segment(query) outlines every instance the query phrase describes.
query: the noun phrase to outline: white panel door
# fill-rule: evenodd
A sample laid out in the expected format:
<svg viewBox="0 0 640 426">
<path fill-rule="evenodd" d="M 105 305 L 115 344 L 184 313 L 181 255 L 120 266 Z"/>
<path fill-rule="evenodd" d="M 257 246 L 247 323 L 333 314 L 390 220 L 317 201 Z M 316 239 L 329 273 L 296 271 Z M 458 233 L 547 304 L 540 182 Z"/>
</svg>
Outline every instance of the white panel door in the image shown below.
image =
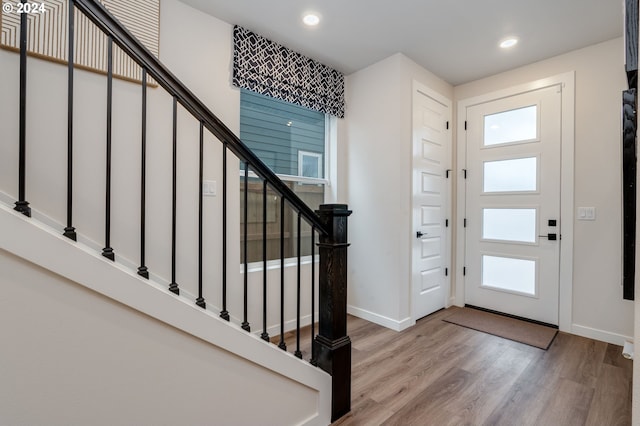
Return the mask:
<svg viewBox="0 0 640 426">
<path fill-rule="evenodd" d="M 560 231 L 561 87 L 557 85 L 472 106 L 467 107 L 466 228 L 465 281 L 465 303 L 554 325 L 558 324 Z"/>
<path fill-rule="evenodd" d="M 449 237 L 447 230 L 448 202 L 450 198 L 450 187 L 448 183 L 451 137 L 448 122 L 450 114 L 450 106 L 445 99 L 438 100 L 427 94 L 427 90 L 417 87 L 414 91 L 413 122 L 413 220 L 412 275 L 412 300 L 413 308 L 412 317 L 416 320 L 444 307 L 449 293 L 447 261 L 449 257 L 447 253 Z"/>
</svg>

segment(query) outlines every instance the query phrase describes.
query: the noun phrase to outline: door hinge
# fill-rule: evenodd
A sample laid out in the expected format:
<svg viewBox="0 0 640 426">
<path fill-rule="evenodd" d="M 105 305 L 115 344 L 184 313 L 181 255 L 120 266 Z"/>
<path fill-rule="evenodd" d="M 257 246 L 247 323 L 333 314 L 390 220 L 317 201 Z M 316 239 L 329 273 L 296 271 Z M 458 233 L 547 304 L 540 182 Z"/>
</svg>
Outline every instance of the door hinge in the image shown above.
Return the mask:
<svg viewBox="0 0 640 426">
<path fill-rule="evenodd" d="M 445 173 L 447 180 L 449 177 L 449 173 L 453 170 L 449 169 L 446 169 Z"/>
<path fill-rule="evenodd" d="M 448 131 L 449 127 L 449 121 L 446 121 L 446 128 Z"/>
<path fill-rule="evenodd" d="M 462 169 L 464 177 L 464 179 L 467 179 L 467 169 Z"/>
<path fill-rule="evenodd" d="M 448 227 L 449 225 L 449 220 L 447 219 L 445 219 L 445 227 Z"/>
<path fill-rule="evenodd" d="M 463 267 L 463 276 L 466 276 L 466 267 Z"/>
<path fill-rule="evenodd" d="M 465 217 L 463 220 L 463 227 L 466 228 L 467 226 L 467 220 Z"/>
<path fill-rule="evenodd" d="M 464 126 L 464 130 L 467 130 L 467 122 L 465 119 Z"/>
<path fill-rule="evenodd" d="M 448 268 L 445 268 L 445 276 L 448 276 Z"/>
</svg>

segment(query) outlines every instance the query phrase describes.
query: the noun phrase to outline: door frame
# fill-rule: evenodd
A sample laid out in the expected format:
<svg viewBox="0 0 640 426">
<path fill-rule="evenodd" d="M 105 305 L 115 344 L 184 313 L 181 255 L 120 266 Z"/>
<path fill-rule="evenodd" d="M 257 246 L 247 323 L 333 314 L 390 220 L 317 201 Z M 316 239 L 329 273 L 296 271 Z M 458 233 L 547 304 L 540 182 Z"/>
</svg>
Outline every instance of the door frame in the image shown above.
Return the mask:
<svg viewBox="0 0 640 426">
<path fill-rule="evenodd" d="M 411 132 L 411 154 L 413 151 L 413 146 L 415 142 L 413 114 L 415 112 L 418 92 L 420 92 L 428 97 L 445 106 L 448 110 L 447 119 L 449 123 L 449 130 L 447 138 L 447 163 L 445 169 L 452 169 L 453 153 L 453 104 L 452 100 L 417 81 L 413 79 L 412 88 L 412 109 Z M 444 307 L 447 308 L 453 304 L 452 289 L 451 285 L 453 272 L 452 261 L 452 244 L 453 240 L 452 236 L 453 222 L 452 218 L 453 184 L 453 172 L 449 174 L 451 182 L 448 182 L 446 198 L 445 202 L 446 206 L 445 214 L 449 221 L 450 226 L 445 227 L 443 234 L 446 239 L 445 245 L 446 249 L 444 262 L 450 273 L 445 277 L 444 284 L 446 296 L 444 302 Z M 415 262 L 413 254 L 413 244 L 415 244 L 415 240 L 414 236 L 417 228 L 415 223 L 414 212 L 415 204 L 413 194 L 414 194 L 413 181 L 414 169 L 413 154 L 411 160 L 411 214 L 410 227 L 409 231 L 411 236 L 409 249 L 411 254 L 410 269 L 411 276 L 409 292 L 411 301 L 410 310 L 412 323 L 419 319 L 416 314 L 414 295 L 414 289 L 416 285 Z"/>
<path fill-rule="evenodd" d="M 464 221 L 466 214 L 466 183 L 464 178 L 466 161 L 466 138 L 465 121 L 467 114 L 467 108 L 479 104 L 524 93 L 559 84 L 562 88 L 561 107 L 561 160 L 560 205 L 560 229 L 563 243 L 560 247 L 559 297 L 559 330 L 571 333 L 572 323 L 572 298 L 573 290 L 574 190 L 575 100 L 575 71 L 564 73 L 457 101 L 456 171 L 455 175 L 457 192 L 455 229 L 456 235 L 456 261 L 454 281 L 454 305 L 465 306 L 465 278 L 463 272 L 465 266 L 466 236 Z"/>
</svg>

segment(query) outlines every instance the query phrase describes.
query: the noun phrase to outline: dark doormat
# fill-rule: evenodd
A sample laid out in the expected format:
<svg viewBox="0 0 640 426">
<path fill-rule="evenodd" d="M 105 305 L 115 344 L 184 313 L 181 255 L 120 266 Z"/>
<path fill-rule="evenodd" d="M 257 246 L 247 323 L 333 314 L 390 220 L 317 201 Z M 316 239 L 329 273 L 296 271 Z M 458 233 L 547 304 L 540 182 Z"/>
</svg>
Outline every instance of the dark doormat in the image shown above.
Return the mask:
<svg viewBox="0 0 640 426">
<path fill-rule="evenodd" d="M 554 328 L 480 310 L 471 308 L 461 308 L 449 317 L 442 319 L 444 321 L 511 340 L 546 350 L 552 343 L 558 331 Z"/>
</svg>

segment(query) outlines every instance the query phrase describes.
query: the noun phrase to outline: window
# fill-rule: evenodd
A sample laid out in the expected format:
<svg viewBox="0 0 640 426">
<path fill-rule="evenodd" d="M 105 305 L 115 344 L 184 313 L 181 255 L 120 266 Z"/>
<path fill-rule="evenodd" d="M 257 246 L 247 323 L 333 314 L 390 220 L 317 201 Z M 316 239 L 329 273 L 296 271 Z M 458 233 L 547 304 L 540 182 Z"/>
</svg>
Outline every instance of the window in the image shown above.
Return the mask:
<svg viewBox="0 0 640 426">
<path fill-rule="evenodd" d="M 481 286 L 532 296 L 537 296 L 536 284 L 537 280 L 536 275 L 536 260 L 497 256 L 482 255 L 482 273 L 481 277 L 482 281 Z"/>
<path fill-rule="evenodd" d="M 313 178 L 320 178 L 322 175 L 322 153 L 316 153 L 303 151 L 299 150 L 298 153 L 298 176 Z"/>
<path fill-rule="evenodd" d="M 521 158 L 491 161 L 485 161 L 483 164 L 483 192 L 487 193 L 500 192 L 532 192 L 537 190 L 538 176 L 537 157 L 530 157 L 526 158 Z"/>
<path fill-rule="evenodd" d="M 484 145 L 487 146 L 499 145 L 508 143 L 532 141 L 537 138 L 537 105 L 534 105 L 484 116 Z"/>
<path fill-rule="evenodd" d="M 498 240 L 514 242 L 536 243 L 536 222 L 537 210 L 534 208 L 483 208 L 482 239 Z"/>
<path fill-rule="evenodd" d="M 327 116 L 323 113 L 315 111 L 280 100 L 241 89 L 240 118 L 240 139 L 305 202 L 315 211 L 324 201 L 326 128 Z M 285 223 L 285 237 L 284 254 L 286 258 L 297 256 L 297 215 L 285 203 L 285 211 L 281 213 L 279 197 L 269 189 L 267 200 L 267 260 L 280 259 L 280 223 L 283 214 Z M 263 231 L 262 226 L 263 210 L 263 183 L 249 170 L 247 202 L 247 262 L 263 261 L 262 245 Z M 311 251 L 311 227 L 303 221 L 302 228 L 301 255 L 309 255 Z M 244 238 L 244 192 L 241 193 L 241 238 Z M 241 183 L 241 192 L 245 186 Z"/>
</svg>

